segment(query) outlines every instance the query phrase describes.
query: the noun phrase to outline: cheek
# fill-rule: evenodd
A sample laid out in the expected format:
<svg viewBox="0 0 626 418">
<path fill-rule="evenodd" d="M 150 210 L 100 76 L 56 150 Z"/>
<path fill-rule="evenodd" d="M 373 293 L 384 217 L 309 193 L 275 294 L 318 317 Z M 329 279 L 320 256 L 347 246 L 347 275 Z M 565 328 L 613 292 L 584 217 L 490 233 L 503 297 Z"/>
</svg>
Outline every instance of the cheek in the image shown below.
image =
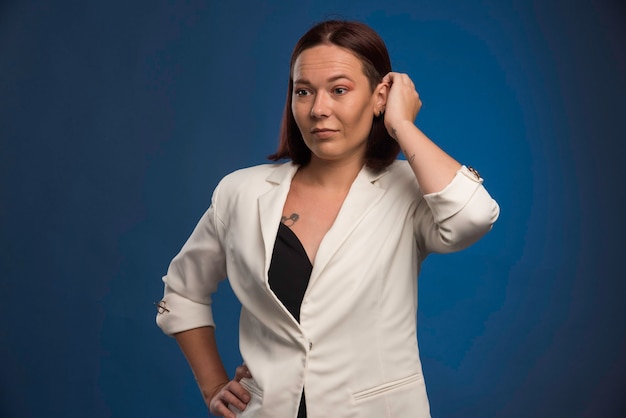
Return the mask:
<svg viewBox="0 0 626 418">
<path fill-rule="evenodd" d="M 373 119 L 372 106 L 371 101 L 369 97 L 361 97 L 345 107 L 347 111 L 345 115 L 353 124 L 361 126 L 364 124 L 372 123 Z"/>
<path fill-rule="evenodd" d="M 292 114 L 295 120 L 297 125 L 300 126 L 306 120 L 307 116 L 307 115 L 302 105 L 299 105 L 294 102 L 292 102 L 291 109 Z"/>
<path fill-rule="evenodd" d="M 364 131 L 369 132 L 370 129 L 373 122 L 373 116 L 370 111 L 370 106 L 363 106 L 359 108 L 356 107 L 352 110 L 350 115 L 346 115 L 346 122 L 350 125 L 352 129 L 360 131 Z"/>
</svg>

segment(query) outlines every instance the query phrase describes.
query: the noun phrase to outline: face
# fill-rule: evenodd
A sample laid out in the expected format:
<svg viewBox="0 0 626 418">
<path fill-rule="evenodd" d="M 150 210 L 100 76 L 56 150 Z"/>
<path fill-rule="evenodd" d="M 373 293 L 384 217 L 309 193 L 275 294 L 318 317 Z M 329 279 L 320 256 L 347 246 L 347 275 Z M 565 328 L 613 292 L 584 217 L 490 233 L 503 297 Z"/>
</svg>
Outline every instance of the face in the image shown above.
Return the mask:
<svg viewBox="0 0 626 418">
<path fill-rule="evenodd" d="M 292 94 L 292 112 L 306 145 L 312 152 L 311 159 L 328 160 L 363 159 L 367 141 L 372 125 L 374 116 L 384 107 L 384 88 L 380 83 L 372 93 L 369 81 L 363 72 L 361 60 L 349 51 L 334 45 L 320 45 L 303 51 L 294 62 L 293 73 L 294 86 Z"/>
</svg>

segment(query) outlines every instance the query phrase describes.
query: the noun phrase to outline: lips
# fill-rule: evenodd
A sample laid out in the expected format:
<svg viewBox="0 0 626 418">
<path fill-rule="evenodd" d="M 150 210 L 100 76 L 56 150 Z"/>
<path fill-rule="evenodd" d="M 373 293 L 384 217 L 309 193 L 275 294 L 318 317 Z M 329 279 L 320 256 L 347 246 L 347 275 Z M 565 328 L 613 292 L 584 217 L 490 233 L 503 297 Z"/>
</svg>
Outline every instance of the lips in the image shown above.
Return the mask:
<svg viewBox="0 0 626 418">
<path fill-rule="evenodd" d="M 327 128 L 315 128 L 310 130 L 311 134 L 317 138 L 322 139 L 328 138 L 332 136 L 333 134 L 337 132 L 337 130 L 335 130 Z"/>
</svg>

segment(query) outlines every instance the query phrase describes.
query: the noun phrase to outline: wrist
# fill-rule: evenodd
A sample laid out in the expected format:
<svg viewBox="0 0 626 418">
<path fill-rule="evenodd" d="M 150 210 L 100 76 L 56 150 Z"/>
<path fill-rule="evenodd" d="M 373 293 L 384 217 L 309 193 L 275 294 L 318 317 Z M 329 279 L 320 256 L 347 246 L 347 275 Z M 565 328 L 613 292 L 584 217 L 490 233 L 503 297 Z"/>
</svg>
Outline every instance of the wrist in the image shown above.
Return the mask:
<svg viewBox="0 0 626 418">
<path fill-rule="evenodd" d="M 392 124 L 389 131 L 390 135 L 398 142 L 400 143 L 403 139 L 407 137 L 409 133 L 416 130 L 416 127 L 414 123 L 408 120 L 402 120 Z"/>
<path fill-rule="evenodd" d="M 210 404 L 212 400 L 222 389 L 224 387 L 228 384 L 228 381 L 224 381 L 226 382 L 221 382 L 215 385 L 207 387 L 201 387 L 200 390 L 207 406 L 207 408 Z"/>
</svg>

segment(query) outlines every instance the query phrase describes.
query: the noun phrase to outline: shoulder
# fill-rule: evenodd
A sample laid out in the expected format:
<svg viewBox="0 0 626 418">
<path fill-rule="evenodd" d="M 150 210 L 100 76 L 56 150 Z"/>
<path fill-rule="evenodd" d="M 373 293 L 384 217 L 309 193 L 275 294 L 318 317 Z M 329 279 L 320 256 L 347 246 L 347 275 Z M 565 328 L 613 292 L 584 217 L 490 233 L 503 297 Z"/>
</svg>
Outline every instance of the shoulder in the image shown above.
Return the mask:
<svg viewBox="0 0 626 418">
<path fill-rule="evenodd" d="M 225 176 L 220 182 L 220 184 L 239 184 L 243 181 L 257 182 L 261 183 L 265 182 L 274 175 L 276 171 L 279 171 L 287 166 L 291 166 L 291 163 L 284 163 L 282 164 L 265 164 L 239 169 Z"/>
<path fill-rule="evenodd" d="M 396 176 L 394 177 L 410 178 L 414 179 L 415 177 L 411 168 L 407 160 L 400 160 L 398 159 L 388 166 L 387 169 L 391 175 Z"/>
<path fill-rule="evenodd" d="M 271 185 L 272 179 L 278 176 L 282 173 L 290 171 L 292 165 L 290 162 L 281 164 L 265 164 L 239 169 L 227 175 L 221 179 L 216 189 L 216 193 L 222 196 L 225 195 L 229 196 L 242 194 L 257 194 L 261 193 Z"/>
<path fill-rule="evenodd" d="M 380 176 L 379 180 L 381 187 L 393 189 L 405 189 L 407 188 L 416 191 L 420 189 L 414 173 L 406 160 L 396 160 L 386 168 L 384 173 Z"/>
</svg>

